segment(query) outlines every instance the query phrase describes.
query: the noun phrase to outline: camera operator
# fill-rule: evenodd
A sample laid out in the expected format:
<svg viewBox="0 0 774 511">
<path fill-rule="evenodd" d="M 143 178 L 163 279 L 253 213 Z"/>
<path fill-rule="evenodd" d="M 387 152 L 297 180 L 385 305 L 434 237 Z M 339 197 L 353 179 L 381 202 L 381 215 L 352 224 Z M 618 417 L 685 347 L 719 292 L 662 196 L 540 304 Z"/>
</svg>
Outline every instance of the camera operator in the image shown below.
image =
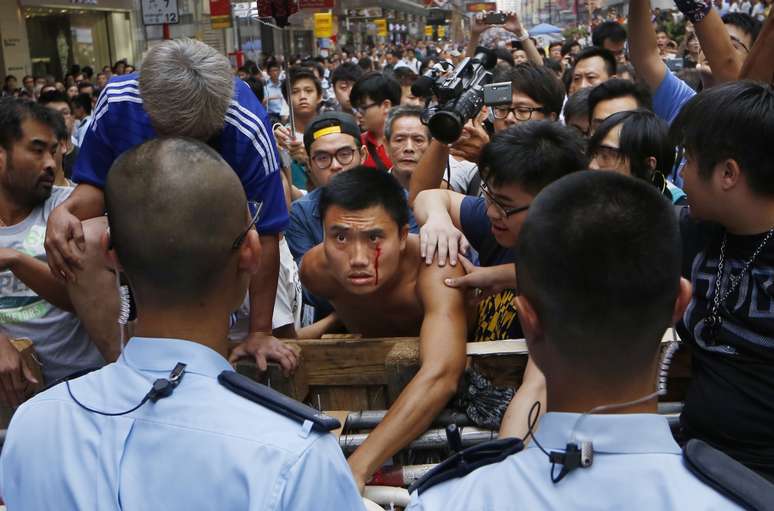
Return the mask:
<svg viewBox="0 0 774 511">
<path fill-rule="evenodd" d="M 511 104 L 482 109 L 481 113 L 465 125 L 461 138 L 449 146 L 434 138 L 419 163 L 412 177 L 409 198 L 409 203 L 413 206 L 416 196 L 423 190 L 439 188 L 444 175 L 450 154 L 458 159 L 478 163 L 481 150 L 489 141 L 491 136 L 519 123 L 531 120 L 556 120 L 559 116 L 564 98 L 564 88 L 557 78 L 548 69 L 530 64 L 521 64 L 512 68 L 498 69 L 493 78 L 493 83 L 511 82 Z M 455 258 L 451 264 L 457 264 Z"/>
</svg>

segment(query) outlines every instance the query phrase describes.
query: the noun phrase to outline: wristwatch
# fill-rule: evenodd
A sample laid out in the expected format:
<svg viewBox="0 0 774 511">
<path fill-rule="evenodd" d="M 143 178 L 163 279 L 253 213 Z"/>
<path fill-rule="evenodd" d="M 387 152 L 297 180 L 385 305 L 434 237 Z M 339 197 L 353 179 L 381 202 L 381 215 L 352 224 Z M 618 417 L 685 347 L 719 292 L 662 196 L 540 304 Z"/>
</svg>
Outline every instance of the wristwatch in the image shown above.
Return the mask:
<svg viewBox="0 0 774 511">
<path fill-rule="evenodd" d="M 521 34 L 516 34 L 517 40 L 521 42 L 523 42 L 527 40 L 530 36 L 527 30 L 522 28 Z"/>
</svg>

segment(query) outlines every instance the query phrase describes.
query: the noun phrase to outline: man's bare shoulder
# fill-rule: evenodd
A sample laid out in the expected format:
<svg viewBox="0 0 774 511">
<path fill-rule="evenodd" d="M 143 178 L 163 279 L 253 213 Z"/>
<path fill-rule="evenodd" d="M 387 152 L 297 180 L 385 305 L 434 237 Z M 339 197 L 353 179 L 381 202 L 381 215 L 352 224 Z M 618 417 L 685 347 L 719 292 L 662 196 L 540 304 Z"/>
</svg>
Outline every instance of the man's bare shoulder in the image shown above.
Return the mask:
<svg viewBox="0 0 774 511">
<path fill-rule="evenodd" d="M 299 274 L 301 282 L 306 289 L 313 294 L 330 300 L 336 293 L 338 287 L 327 263 L 325 254 L 322 244 L 318 244 L 307 252 L 302 258 L 299 270 Z"/>
</svg>

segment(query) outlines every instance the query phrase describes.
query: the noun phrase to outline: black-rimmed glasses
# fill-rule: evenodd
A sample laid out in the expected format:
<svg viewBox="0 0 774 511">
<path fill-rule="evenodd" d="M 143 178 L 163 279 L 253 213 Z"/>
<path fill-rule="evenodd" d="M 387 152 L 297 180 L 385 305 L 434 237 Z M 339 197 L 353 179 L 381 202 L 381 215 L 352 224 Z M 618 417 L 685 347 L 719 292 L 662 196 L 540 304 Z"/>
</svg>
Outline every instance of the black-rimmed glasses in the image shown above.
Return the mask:
<svg viewBox="0 0 774 511">
<path fill-rule="evenodd" d="M 529 121 L 535 111 L 542 112 L 544 111 L 543 107 L 534 107 L 518 106 L 514 107 L 510 106 L 495 106 L 493 109 L 495 119 L 502 120 L 507 118 L 510 113 L 513 113 L 517 121 Z"/>
<path fill-rule="evenodd" d="M 232 249 L 237 249 L 241 246 L 249 232 L 257 223 L 260 218 L 261 208 L 262 210 L 263 203 L 258 201 L 248 201 L 248 208 L 252 216 L 251 221 L 242 233 L 237 237 L 232 245 Z"/>
<path fill-rule="evenodd" d="M 322 151 L 316 152 L 312 155 L 311 159 L 317 168 L 321 170 L 327 169 L 332 163 L 334 158 L 342 165 L 349 165 L 353 160 L 357 149 L 350 147 L 341 147 L 333 153 L 330 153 Z"/>
<path fill-rule="evenodd" d="M 487 203 L 494 205 L 499 214 L 504 217 L 509 217 L 515 214 L 528 210 L 531 204 L 519 207 L 507 207 L 501 204 L 493 195 L 487 184 L 482 179 L 481 186 L 481 190 Z"/>
</svg>

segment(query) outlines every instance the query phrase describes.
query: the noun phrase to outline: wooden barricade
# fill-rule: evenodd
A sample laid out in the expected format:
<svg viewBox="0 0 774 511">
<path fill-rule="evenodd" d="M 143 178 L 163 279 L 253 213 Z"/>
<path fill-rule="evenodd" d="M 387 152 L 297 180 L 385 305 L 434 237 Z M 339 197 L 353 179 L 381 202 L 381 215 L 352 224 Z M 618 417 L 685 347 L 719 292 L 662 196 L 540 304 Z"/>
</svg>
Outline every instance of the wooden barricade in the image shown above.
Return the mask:
<svg viewBox="0 0 774 511">
<path fill-rule="evenodd" d="M 270 364 L 267 372 L 258 380 L 293 398 L 307 403 L 320 410 L 376 410 L 388 408 L 420 367 L 418 338 L 380 338 L 376 339 L 330 339 L 287 341 L 301 351 L 300 364 L 294 376 L 286 378 L 277 364 Z M 497 386 L 519 387 L 528 358 L 525 340 L 505 340 L 467 344 L 468 362 Z M 673 359 L 669 374 L 668 394 L 663 401 L 682 401 L 690 378 L 690 355 L 684 343 Z M 257 378 L 255 363 L 244 359 L 237 364 L 237 371 L 252 378 Z M 663 340 L 671 340 L 671 331 L 668 331 Z"/>
</svg>

